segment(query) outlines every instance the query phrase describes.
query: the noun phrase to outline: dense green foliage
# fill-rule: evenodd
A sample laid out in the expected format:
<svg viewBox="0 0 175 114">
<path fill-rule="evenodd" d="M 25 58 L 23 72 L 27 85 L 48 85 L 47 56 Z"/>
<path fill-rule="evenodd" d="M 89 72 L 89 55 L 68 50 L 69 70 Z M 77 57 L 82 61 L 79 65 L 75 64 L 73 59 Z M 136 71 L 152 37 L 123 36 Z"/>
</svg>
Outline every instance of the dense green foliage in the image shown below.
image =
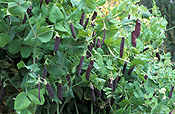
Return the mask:
<svg viewBox="0 0 175 114">
<path fill-rule="evenodd" d="M 76 113 L 89 114 L 104 114 L 108 113 L 112 114 L 151 113 L 167 114 L 174 109 L 175 96 L 174 91 L 174 82 L 175 72 L 172 68 L 171 61 L 171 54 L 158 49 L 163 45 L 165 37 L 164 33 L 166 29 L 167 23 L 166 19 L 160 16 L 158 8 L 154 3 L 151 14 L 145 6 L 134 5 L 140 0 L 120 0 L 119 6 L 116 4 L 109 9 L 109 14 L 105 15 L 100 6 L 105 4 L 106 0 L 83 0 L 79 1 L 75 0 L 44 0 L 33 0 L 29 1 L 17 0 L 0 0 L 0 59 L 1 93 L 2 105 L 8 106 L 10 113 L 32 114 L 45 114 L 53 113 L 72 114 Z M 2 109 L 2 114 L 8 110 Z M 84 23 L 81 21 L 84 17 Z"/>
</svg>

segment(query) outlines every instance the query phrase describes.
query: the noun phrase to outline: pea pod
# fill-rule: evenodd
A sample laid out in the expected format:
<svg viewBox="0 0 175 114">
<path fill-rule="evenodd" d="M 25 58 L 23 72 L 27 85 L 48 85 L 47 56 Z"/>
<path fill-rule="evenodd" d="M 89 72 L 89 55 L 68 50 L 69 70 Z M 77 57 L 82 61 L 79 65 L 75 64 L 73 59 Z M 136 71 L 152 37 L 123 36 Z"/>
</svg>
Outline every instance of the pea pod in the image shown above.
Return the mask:
<svg viewBox="0 0 175 114">
<path fill-rule="evenodd" d="M 124 62 L 124 64 L 122 72 L 124 74 L 125 71 L 127 66 L 127 62 Z"/>
<path fill-rule="evenodd" d="M 100 48 L 101 45 L 100 40 L 98 37 L 97 44 L 97 48 Z"/>
<path fill-rule="evenodd" d="M 142 22 L 138 19 L 137 19 L 135 27 L 135 35 L 137 39 L 140 35 L 141 23 Z"/>
<path fill-rule="evenodd" d="M 70 24 L 72 35 L 74 38 L 75 40 L 76 38 L 76 36 L 73 24 L 71 22 Z"/>
<path fill-rule="evenodd" d="M 120 81 L 121 77 L 119 76 L 118 76 L 114 79 L 113 90 L 114 91 L 115 91 L 117 83 Z"/>
<path fill-rule="evenodd" d="M 63 84 L 61 82 L 57 87 L 57 96 L 60 101 L 62 101 L 63 97 Z"/>
<path fill-rule="evenodd" d="M 130 70 L 129 68 L 128 75 L 132 75 L 131 74 L 135 66 L 133 66 Z"/>
<path fill-rule="evenodd" d="M 143 49 L 143 52 L 147 51 L 149 48 L 148 46 L 147 48 Z"/>
<path fill-rule="evenodd" d="M 81 16 L 80 23 L 81 26 L 82 24 L 82 27 L 84 23 L 85 13 L 83 12 Z"/>
<path fill-rule="evenodd" d="M 27 13 L 28 15 L 31 14 L 32 8 L 31 4 L 27 10 Z M 26 15 L 25 13 L 24 18 L 22 24 L 24 24 L 25 23 L 27 19 Z"/>
<path fill-rule="evenodd" d="M 54 51 L 56 52 L 59 48 L 60 41 L 60 37 L 56 37 L 54 47 Z"/>
<path fill-rule="evenodd" d="M 174 89 L 174 86 L 173 86 L 170 91 L 169 96 L 169 98 L 172 98 L 172 94 Z"/>
<path fill-rule="evenodd" d="M 96 17 L 97 15 L 97 12 L 95 10 L 91 19 L 92 22 Z"/>
<path fill-rule="evenodd" d="M 49 95 L 52 99 L 54 98 L 54 94 L 53 90 L 50 85 L 51 84 L 47 83 L 46 86 L 47 91 Z"/>
<path fill-rule="evenodd" d="M 125 40 L 123 36 L 121 41 L 120 48 L 120 58 L 122 58 L 124 49 L 124 42 Z"/>
<path fill-rule="evenodd" d="M 105 37 L 106 29 L 103 30 L 104 34 L 103 32 L 103 37 L 102 46 L 104 43 Z"/>
<path fill-rule="evenodd" d="M 38 83 L 38 98 L 41 103 L 40 92 L 40 80 Z M 37 77 L 40 78 L 40 75 Z"/>
<path fill-rule="evenodd" d="M 6 95 L 7 89 L 6 91 L 6 87 L 4 87 L 4 79 L 2 79 L 1 82 L 1 88 L 2 86 L 1 90 L 0 99 L 0 104 L 2 102 Z"/>
<path fill-rule="evenodd" d="M 66 79 L 68 81 L 68 85 L 70 88 L 71 79 L 70 78 L 70 74 L 67 74 Z"/>
<path fill-rule="evenodd" d="M 89 18 L 87 18 L 83 27 L 84 27 L 84 31 L 85 30 L 87 25 L 89 21 Z"/>
<path fill-rule="evenodd" d="M 50 1 L 51 0 L 45 0 L 45 3 L 48 5 Z"/>
<path fill-rule="evenodd" d="M 100 90 L 96 88 L 95 91 L 96 89 L 96 93 L 98 97 L 101 97 L 101 90 Z"/>
<path fill-rule="evenodd" d="M 93 102 L 97 101 L 96 100 L 94 89 L 93 85 L 91 83 L 90 87 L 91 91 L 91 97 Z"/>
<path fill-rule="evenodd" d="M 43 3 L 43 0 L 41 0 L 40 3 L 40 9 Z"/>
<path fill-rule="evenodd" d="M 45 67 L 43 71 L 42 78 L 41 80 L 44 81 L 43 79 L 45 79 L 47 74 L 47 66 L 45 64 Z"/>
<path fill-rule="evenodd" d="M 87 69 L 86 74 L 86 79 L 89 80 L 90 74 L 93 67 L 94 61 L 95 60 L 90 60 L 90 62 Z"/>
<path fill-rule="evenodd" d="M 88 50 L 86 54 L 87 59 L 88 58 L 92 56 L 91 51 L 92 53 L 93 45 L 95 44 L 91 43 L 90 44 L 89 46 L 88 44 Z"/>
<path fill-rule="evenodd" d="M 83 63 L 84 59 L 84 56 L 82 56 L 80 60 L 79 66 L 78 69 L 78 74 L 79 76 L 82 70 Z"/>
<path fill-rule="evenodd" d="M 156 54 L 156 56 L 160 62 L 160 56 L 158 51 Z"/>
<path fill-rule="evenodd" d="M 136 39 L 135 32 L 134 30 L 131 34 L 131 42 L 134 47 L 136 47 Z"/>
</svg>

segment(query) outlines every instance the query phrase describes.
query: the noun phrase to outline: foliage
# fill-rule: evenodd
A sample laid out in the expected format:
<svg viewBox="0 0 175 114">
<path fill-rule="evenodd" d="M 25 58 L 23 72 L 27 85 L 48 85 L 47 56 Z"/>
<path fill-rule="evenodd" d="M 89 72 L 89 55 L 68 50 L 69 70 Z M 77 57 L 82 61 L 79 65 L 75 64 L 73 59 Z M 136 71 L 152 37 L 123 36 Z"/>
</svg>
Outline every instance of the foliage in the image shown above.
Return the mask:
<svg viewBox="0 0 175 114">
<path fill-rule="evenodd" d="M 156 13 L 150 13 L 146 7 L 135 4 L 140 0 L 120 0 L 120 3 L 108 8 L 108 13 L 104 13 L 100 8 L 107 2 L 104 0 L 83 0 L 79 1 L 75 0 L 47 0 L 43 1 L 35 0 L 30 1 L 16 0 L 0 0 L 0 51 L 0 61 L 1 65 L 0 74 L 2 81 L 1 87 L 7 86 L 7 94 L 3 102 L 4 105 L 9 107 L 12 113 L 30 114 L 33 113 L 37 114 L 54 113 L 84 113 L 99 114 L 108 113 L 112 114 L 151 113 L 168 113 L 174 108 L 175 96 L 173 91 L 174 87 L 174 71 L 170 62 L 171 54 L 158 49 L 163 44 L 165 37 L 164 31 L 166 30 L 167 20 Z M 81 17 L 84 11 L 86 23 L 82 25 Z M 153 7 L 151 12 L 159 12 L 159 9 Z M 130 42 L 136 42 L 135 46 Z M 139 35 L 135 36 L 138 31 Z M 1 113 L 5 112 L 4 108 Z M 122 39 L 122 47 L 120 45 Z M 141 21 L 141 26 L 138 25 Z"/>
</svg>

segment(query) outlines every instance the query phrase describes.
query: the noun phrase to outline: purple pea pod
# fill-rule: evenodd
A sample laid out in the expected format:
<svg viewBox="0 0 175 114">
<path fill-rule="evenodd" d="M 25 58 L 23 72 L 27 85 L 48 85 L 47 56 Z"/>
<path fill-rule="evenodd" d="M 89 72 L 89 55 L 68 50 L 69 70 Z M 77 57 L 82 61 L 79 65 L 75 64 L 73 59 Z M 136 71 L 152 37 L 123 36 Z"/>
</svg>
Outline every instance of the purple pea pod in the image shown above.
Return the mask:
<svg viewBox="0 0 175 114">
<path fill-rule="evenodd" d="M 54 94 L 53 90 L 50 85 L 51 84 L 47 83 L 46 88 L 49 95 L 52 99 L 54 98 Z"/>
<path fill-rule="evenodd" d="M 70 74 L 67 74 L 66 79 L 68 81 L 68 85 L 70 88 L 71 79 L 70 78 Z"/>
<path fill-rule="evenodd" d="M 40 102 L 41 102 L 40 93 L 40 80 L 38 83 L 38 97 Z M 38 78 L 40 78 L 40 75 L 38 75 Z"/>
<path fill-rule="evenodd" d="M 111 107 L 114 103 L 114 100 L 116 99 L 112 98 L 111 99 Z"/>
<path fill-rule="evenodd" d="M 91 91 L 91 97 L 93 102 L 97 101 L 96 100 L 94 89 L 93 85 L 91 83 L 90 87 Z"/>
<path fill-rule="evenodd" d="M 93 47 L 95 47 L 96 42 L 96 38 L 94 38 L 93 41 Z"/>
<path fill-rule="evenodd" d="M 174 85 L 171 89 L 170 93 L 169 94 L 169 98 L 172 98 L 172 94 L 174 89 Z"/>
<path fill-rule="evenodd" d="M 136 47 L 136 37 L 135 32 L 134 30 L 131 34 L 131 42 L 134 47 Z"/>
<path fill-rule="evenodd" d="M 160 56 L 158 51 L 156 54 L 156 56 L 160 62 Z"/>
<path fill-rule="evenodd" d="M 119 76 L 117 76 L 114 81 L 113 87 L 113 91 L 115 91 L 117 83 L 120 81 L 121 77 Z"/>
<path fill-rule="evenodd" d="M 103 35 L 103 40 L 101 45 L 105 44 L 104 43 L 106 30 L 105 28 L 103 31 L 104 32 Z"/>
<path fill-rule="evenodd" d="M 98 37 L 97 42 L 97 48 L 100 48 L 101 45 L 100 40 Z"/>
<path fill-rule="evenodd" d="M 147 80 L 148 76 L 146 75 L 145 74 L 144 79 Z"/>
<path fill-rule="evenodd" d="M 122 72 L 124 74 L 125 71 L 127 66 L 127 62 L 124 62 L 124 64 Z"/>
<path fill-rule="evenodd" d="M 72 35 L 74 38 L 75 40 L 76 38 L 76 36 L 74 27 L 72 23 L 70 23 Z"/>
<path fill-rule="evenodd" d="M 123 36 L 122 38 L 120 48 L 120 58 L 122 58 L 124 49 L 124 42 L 125 40 Z"/>
<path fill-rule="evenodd" d="M 31 4 L 27 10 L 27 13 L 28 15 L 31 14 L 32 7 Z M 25 23 L 27 19 L 26 15 L 25 13 L 24 18 L 22 24 L 24 24 Z"/>
<path fill-rule="evenodd" d="M 54 51 L 56 52 L 59 48 L 60 41 L 60 37 L 56 37 L 54 47 Z"/>
<path fill-rule="evenodd" d="M 96 17 L 97 15 L 97 12 L 95 10 L 91 19 L 92 22 Z"/>
<path fill-rule="evenodd" d="M 89 80 L 90 74 L 93 67 L 94 61 L 95 60 L 90 60 L 90 64 L 88 66 L 86 73 L 86 79 Z"/>
<path fill-rule="evenodd" d="M 51 0 L 45 0 L 45 3 L 48 5 L 50 1 Z"/>
<path fill-rule="evenodd" d="M 128 75 L 132 75 L 131 74 L 135 66 L 133 66 L 130 70 L 129 68 Z"/>
<path fill-rule="evenodd" d="M 147 48 L 143 49 L 143 52 L 147 51 L 149 48 L 148 46 Z"/>
<path fill-rule="evenodd" d="M 41 0 L 40 3 L 40 9 L 43 3 L 43 0 Z"/>
<path fill-rule="evenodd" d="M 63 86 L 61 82 L 57 87 L 57 96 L 60 101 L 62 101 L 63 97 Z"/>
<path fill-rule="evenodd" d="M 93 47 L 93 43 L 90 43 L 90 45 L 88 45 L 88 50 L 86 54 L 87 59 L 88 58 L 92 56 L 91 52 L 92 52 Z"/>
<path fill-rule="evenodd" d="M 80 60 L 79 66 L 78 69 L 78 74 L 79 76 L 82 70 L 83 63 L 84 59 L 84 56 L 82 56 Z"/>
<path fill-rule="evenodd" d="M 137 19 L 135 27 L 135 35 L 137 39 L 140 35 L 141 22 L 139 19 Z"/>
<path fill-rule="evenodd" d="M 129 13 L 128 18 L 129 20 L 131 15 Z"/>
<path fill-rule="evenodd" d="M 80 23 L 81 26 L 82 24 L 82 27 L 84 23 L 85 13 L 83 12 L 81 16 Z"/>
<path fill-rule="evenodd" d="M 43 82 L 44 80 L 42 79 L 45 79 L 47 74 L 47 66 L 45 64 L 45 68 L 44 68 L 41 81 Z"/>
<path fill-rule="evenodd" d="M 172 114 L 172 111 L 170 111 L 169 114 Z"/>
<path fill-rule="evenodd" d="M 98 97 L 101 97 L 101 90 L 100 90 L 96 88 L 95 91 L 96 89 L 96 93 Z"/>
<path fill-rule="evenodd" d="M 87 18 L 83 27 L 84 27 L 84 31 L 85 30 L 89 21 L 89 18 Z"/>
<path fill-rule="evenodd" d="M 10 24 L 11 20 L 10 15 L 7 15 L 7 17 L 9 21 Z"/>
</svg>

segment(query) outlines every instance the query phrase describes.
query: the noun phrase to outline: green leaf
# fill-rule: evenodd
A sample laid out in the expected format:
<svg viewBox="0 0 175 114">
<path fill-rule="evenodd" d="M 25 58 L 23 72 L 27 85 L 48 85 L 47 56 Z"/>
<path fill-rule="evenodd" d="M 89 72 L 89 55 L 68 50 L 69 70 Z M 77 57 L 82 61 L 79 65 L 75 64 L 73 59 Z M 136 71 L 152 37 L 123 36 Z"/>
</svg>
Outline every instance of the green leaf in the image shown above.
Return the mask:
<svg viewBox="0 0 175 114">
<path fill-rule="evenodd" d="M 82 99 L 83 95 L 83 89 L 81 87 L 77 87 L 77 86 L 73 88 L 73 91 L 76 93 L 80 100 Z"/>
<path fill-rule="evenodd" d="M 9 35 L 4 33 L 0 33 L 0 46 L 1 48 L 5 46 L 10 40 L 10 39 Z"/>
<path fill-rule="evenodd" d="M 11 54 L 15 54 L 19 52 L 20 51 L 22 47 L 21 40 L 19 39 L 15 39 L 11 41 L 9 45 L 9 48 L 8 49 Z"/>
<path fill-rule="evenodd" d="M 120 107 L 123 107 L 129 104 L 131 104 L 131 102 L 129 100 L 125 99 L 123 100 L 119 103 Z"/>
<path fill-rule="evenodd" d="M 20 61 L 17 65 L 18 70 L 19 69 L 25 67 L 25 63 L 22 61 Z"/>
<path fill-rule="evenodd" d="M 38 94 L 38 89 L 32 89 L 34 90 L 30 90 L 28 94 L 28 96 L 33 103 L 37 105 L 43 105 L 45 101 L 42 91 L 40 89 L 40 94 L 41 102 L 39 101 Z"/>
<path fill-rule="evenodd" d="M 33 114 L 28 110 L 30 109 L 26 108 L 20 112 L 22 113 L 20 114 Z"/>
<path fill-rule="evenodd" d="M 78 21 L 79 20 L 81 16 L 81 12 L 78 10 L 76 10 L 70 14 L 70 20 L 73 21 Z"/>
<path fill-rule="evenodd" d="M 28 58 L 30 55 L 32 51 L 30 48 L 31 47 L 26 46 L 22 47 L 22 48 L 20 52 L 22 57 L 24 58 Z"/>
<path fill-rule="evenodd" d="M 64 18 L 64 16 L 60 10 L 57 6 L 52 6 L 51 10 L 49 12 L 49 21 L 56 24 L 57 23 L 63 20 Z"/>
<path fill-rule="evenodd" d="M 3 20 L 5 19 L 0 19 L 0 32 L 7 32 L 9 30 L 8 27 L 7 23 Z"/>
<path fill-rule="evenodd" d="M 95 8 L 96 6 L 95 1 L 93 0 L 86 0 L 86 4 L 91 8 Z"/>
<path fill-rule="evenodd" d="M 22 92 L 18 94 L 15 100 L 14 107 L 15 110 L 17 111 L 21 111 L 28 107 L 31 103 L 29 99 L 27 98 L 27 94 L 24 92 Z"/>
<path fill-rule="evenodd" d="M 108 59 L 106 63 L 109 67 L 110 66 L 112 65 L 112 60 L 110 59 Z"/>
<path fill-rule="evenodd" d="M 106 0 L 98 0 L 97 3 L 98 6 L 103 6 L 106 2 Z"/>
<path fill-rule="evenodd" d="M 135 59 L 131 61 L 130 65 L 131 67 L 138 64 L 145 65 L 147 63 L 143 60 L 139 59 Z"/>
<path fill-rule="evenodd" d="M 57 23 L 55 27 L 58 31 L 64 32 L 68 32 L 66 28 L 64 27 L 59 23 Z"/>
</svg>

